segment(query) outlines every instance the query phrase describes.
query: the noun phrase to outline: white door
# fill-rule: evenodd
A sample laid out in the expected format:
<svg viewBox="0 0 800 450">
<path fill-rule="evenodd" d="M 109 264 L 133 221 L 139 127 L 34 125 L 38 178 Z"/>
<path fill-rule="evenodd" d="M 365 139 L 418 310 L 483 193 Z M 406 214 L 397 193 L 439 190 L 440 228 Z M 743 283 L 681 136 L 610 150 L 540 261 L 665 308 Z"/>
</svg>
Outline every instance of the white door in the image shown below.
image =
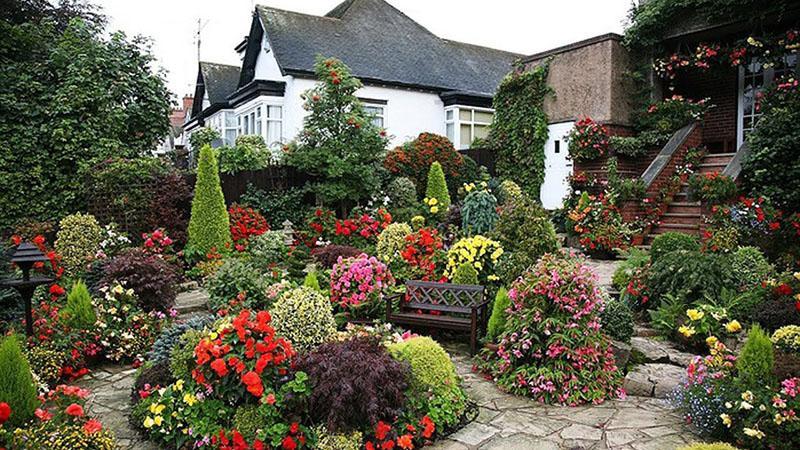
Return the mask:
<svg viewBox="0 0 800 450">
<path fill-rule="evenodd" d="M 542 205 L 547 209 L 557 209 L 563 207 L 563 201 L 569 192 L 568 176 L 572 174 L 572 163 L 568 158 L 568 148 L 567 137 L 575 122 L 567 122 L 548 125 L 548 140 L 545 146 L 545 175 L 540 194 Z"/>
</svg>

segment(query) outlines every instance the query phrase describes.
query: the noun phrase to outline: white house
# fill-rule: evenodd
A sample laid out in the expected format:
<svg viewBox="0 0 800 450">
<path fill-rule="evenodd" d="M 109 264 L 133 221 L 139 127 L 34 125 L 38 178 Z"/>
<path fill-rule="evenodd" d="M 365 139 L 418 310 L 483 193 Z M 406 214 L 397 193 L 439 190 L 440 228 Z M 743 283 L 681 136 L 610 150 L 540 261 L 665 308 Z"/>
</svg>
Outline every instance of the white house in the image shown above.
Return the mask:
<svg viewBox="0 0 800 450">
<path fill-rule="evenodd" d="M 260 134 L 274 149 L 295 137 L 302 127 L 305 114 L 301 94 L 315 85 L 314 64 L 317 55 L 340 58 L 365 85 L 357 94 L 378 125 L 384 127 L 393 138 L 392 145 L 400 144 L 424 131 L 447 135 L 459 150 L 468 148 L 474 139 L 486 136 L 493 112 L 491 106 L 492 96 L 503 77 L 511 70 L 513 61 L 523 55 L 447 40 L 438 37 L 383 0 L 347 0 L 322 17 L 262 6 L 256 6 L 248 37 L 236 49 L 242 59 L 241 67 L 200 62 L 195 95 L 195 106 L 185 128 L 188 135 L 202 126 L 214 127 L 221 133 L 225 144 L 232 144 L 237 135 Z"/>
</svg>

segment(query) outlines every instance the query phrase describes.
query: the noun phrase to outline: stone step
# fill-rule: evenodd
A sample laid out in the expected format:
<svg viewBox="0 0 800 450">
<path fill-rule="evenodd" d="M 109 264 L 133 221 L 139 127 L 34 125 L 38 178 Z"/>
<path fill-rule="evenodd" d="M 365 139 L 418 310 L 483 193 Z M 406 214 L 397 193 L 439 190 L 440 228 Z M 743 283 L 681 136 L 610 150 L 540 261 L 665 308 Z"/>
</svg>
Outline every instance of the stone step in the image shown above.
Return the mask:
<svg viewBox="0 0 800 450">
<path fill-rule="evenodd" d="M 201 289 L 194 289 L 196 290 L 187 291 L 179 293 L 176 299 L 175 307 L 180 315 L 185 315 L 191 313 L 204 311 L 208 311 L 208 295 L 206 291 Z"/>
<path fill-rule="evenodd" d="M 705 163 L 705 162 L 698 165 L 698 172 L 703 174 L 717 172 L 722 172 L 728 164 L 726 163 Z"/>
<path fill-rule="evenodd" d="M 667 211 L 668 213 L 691 214 L 701 215 L 702 211 L 701 207 L 700 202 L 673 202 L 669 204 Z"/>
<path fill-rule="evenodd" d="M 200 288 L 198 283 L 199 282 L 191 280 L 193 281 L 188 281 L 180 284 L 178 289 L 182 292 L 197 290 Z"/>
<path fill-rule="evenodd" d="M 698 224 L 701 222 L 702 218 L 700 214 L 672 212 L 669 208 L 666 213 L 662 215 L 661 222 L 662 225 L 667 224 L 688 224 L 686 225 Z"/>
<path fill-rule="evenodd" d="M 686 376 L 686 369 L 669 364 L 652 363 L 654 364 L 645 364 L 636 366 L 627 374 L 623 383 L 623 387 L 627 395 L 665 399 L 682 383 Z"/>
<path fill-rule="evenodd" d="M 666 223 L 661 223 L 653 229 L 651 234 L 657 235 L 662 234 L 668 232 L 680 232 L 693 235 L 700 235 L 700 229 L 699 224 L 688 224 Z"/>
<path fill-rule="evenodd" d="M 640 325 L 634 325 L 634 335 L 638 337 L 654 337 L 658 336 L 658 332 L 656 330 Z"/>
<path fill-rule="evenodd" d="M 723 164 L 727 165 L 730 161 L 735 155 L 735 153 L 717 153 L 713 154 L 708 154 L 703 158 L 702 163 L 712 163 Z"/>
<path fill-rule="evenodd" d="M 670 342 L 658 340 L 653 337 L 643 336 L 638 335 L 631 338 L 630 344 L 633 350 L 642 354 L 646 363 L 661 363 L 679 366 L 684 368 L 688 366 L 694 358 L 694 354 L 687 353 L 680 350 L 673 346 Z M 649 332 L 643 330 L 644 333 Z"/>
</svg>

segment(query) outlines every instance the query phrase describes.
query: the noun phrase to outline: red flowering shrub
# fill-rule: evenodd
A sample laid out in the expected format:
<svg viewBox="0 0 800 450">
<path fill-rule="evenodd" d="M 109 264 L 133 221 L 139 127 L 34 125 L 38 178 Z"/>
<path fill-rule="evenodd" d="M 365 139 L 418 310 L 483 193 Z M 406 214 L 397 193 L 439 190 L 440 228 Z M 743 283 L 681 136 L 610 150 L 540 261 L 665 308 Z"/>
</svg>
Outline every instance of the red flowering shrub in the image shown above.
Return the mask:
<svg viewBox="0 0 800 450">
<path fill-rule="evenodd" d="M 242 252 L 246 250 L 251 238 L 265 233 L 269 228 L 265 218 L 256 210 L 252 208 L 242 206 L 234 203 L 229 209 L 230 229 L 234 247 L 237 251 Z"/>
<path fill-rule="evenodd" d="M 343 245 L 329 245 L 315 248 L 311 251 L 311 255 L 318 265 L 325 269 L 332 269 L 340 257 L 344 259 L 355 257 L 363 253 L 360 249 L 354 247 Z"/>
<path fill-rule="evenodd" d="M 310 248 L 314 248 L 317 242 L 322 241 L 340 245 L 347 245 L 363 249 L 376 244 L 378 236 L 392 221 L 392 216 L 385 209 L 379 209 L 375 215 L 353 211 L 348 219 L 337 219 L 332 211 L 318 208 L 311 217 L 308 223 L 308 230 L 300 233 L 302 241 Z"/>
<path fill-rule="evenodd" d="M 447 179 L 455 179 L 459 177 L 464 168 L 464 157 L 456 150 L 451 142 L 446 137 L 430 133 L 421 133 L 417 138 L 388 152 L 384 162 L 384 167 L 392 173 L 399 176 L 407 177 L 414 180 L 419 195 L 423 195 L 427 182 L 427 175 L 432 162 L 439 162 Z"/>
<path fill-rule="evenodd" d="M 254 315 L 248 310 L 244 310 L 228 325 L 199 342 L 195 349 L 196 367 L 191 371 L 194 380 L 212 390 L 217 398 L 244 398 L 250 396 L 261 399 L 265 392 L 269 394 L 275 391 L 275 385 L 279 378 L 286 376 L 289 372 L 291 359 L 295 355 L 291 345 L 287 340 L 276 336 L 271 323 L 271 315 L 266 311 L 260 311 Z"/>
<path fill-rule="evenodd" d="M 408 268 L 408 273 L 403 273 L 406 279 L 421 280 L 430 281 L 439 279 L 439 274 L 443 271 L 445 262 L 445 256 L 443 250 L 443 241 L 436 229 L 430 228 L 423 228 L 410 234 L 405 239 L 405 248 L 401 251 L 401 255 Z"/>
<path fill-rule="evenodd" d="M 590 161 L 602 157 L 608 153 L 609 139 L 609 135 L 607 129 L 603 126 L 593 121 L 589 116 L 578 121 L 569 135 L 569 157 L 576 161 Z"/>
<path fill-rule="evenodd" d="M 310 414 L 315 422 L 325 424 L 330 431 L 364 430 L 374 427 L 380 420 L 389 421 L 400 415 L 405 398 L 404 392 L 407 388 L 408 368 L 391 357 L 377 339 L 368 337 L 360 337 L 341 342 L 326 343 L 300 358 L 296 367 L 308 374 L 312 390 L 308 405 Z"/>
<path fill-rule="evenodd" d="M 163 256 L 172 253 L 172 246 L 174 242 L 166 233 L 163 229 L 160 228 L 150 233 L 143 233 L 142 235 L 143 245 L 142 246 L 145 252 L 155 255 L 159 255 Z"/>
<path fill-rule="evenodd" d="M 436 430 L 436 426 L 429 416 L 425 416 L 415 425 L 410 423 L 398 428 L 390 423 L 379 421 L 374 430 L 365 440 L 365 450 L 371 450 L 392 449 L 397 448 L 405 450 L 409 450 L 421 447 L 429 443 Z"/>
<path fill-rule="evenodd" d="M 615 249 L 626 249 L 631 241 L 632 231 L 624 221 L 617 207 L 613 205 L 605 195 L 593 196 L 584 193 L 576 206 L 568 215 L 569 232 L 577 235 L 582 248 L 588 253 L 598 256 L 606 256 L 612 254 Z"/>
</svg>

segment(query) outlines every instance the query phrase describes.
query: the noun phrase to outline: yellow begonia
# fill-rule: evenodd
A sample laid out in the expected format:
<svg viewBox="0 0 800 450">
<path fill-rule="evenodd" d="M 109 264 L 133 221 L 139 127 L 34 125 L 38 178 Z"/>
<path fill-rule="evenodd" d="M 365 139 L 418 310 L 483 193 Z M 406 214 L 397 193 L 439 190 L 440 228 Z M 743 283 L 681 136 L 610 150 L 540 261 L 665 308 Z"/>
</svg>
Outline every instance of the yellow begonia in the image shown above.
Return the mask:
<svg viewBox="0 0 800 450">
<path fill-rule="evenodd" d="M 696 333 L 696 331 L 693 327 L 681 326 L 678 330 L 679 333 L 688 338 L 692 336 Z"/>
<path fill-rule="evenodd" d="M 160 426 L 163 422 L 163 417 L 159 415 L 154 418 L 153 421 L 156 424 L 154 425 Z"/>
<path fill-rule="evenodd" d="M 796 272 L 792 275 L 799 281 L 800 281 L 800 272 Z"/>
<path fill-rule="evenodd" d="M 143 423 L 143 425 L 144 427 L 149 429 L 150 428 L 154 425 L 154 419 L 148 416 L 149 417 L 146 417 Z"/>
<path fill-rule="evenodd" d="M 757 429 L 748 428 L 744 428 L 743 431 L 747 436 L 754 437 L 760 440 L 761 439 L 765 436 L 763 432 Z"/>
<path fill-rule="evenodd" d="M 706 344 L 707 344 L 709 348 L 711 348 L 715 347 L 718 341 L 717 337 L 711 336 L 706 339 Z"/>
<path fill-rule="evenodd" d="M 156 415 L 161 414 L 161 413 L 165 408 L 165 406 L 157 403 L 154 403 L 150 405 L 149 410 L 151 413 Z"/>
<path fill-rule="evenodd" d="M 437 206 L 433 206 L 430 208 L 430 212 L 433 214 L 437 214 L 439 212 L 439 208 Z"/>
<path fill-rule="evenodd" d="M 181 379 L 177 381 L 174 383 L 175 390 L 181 391 L 183 388 L 185 381 Z"/>
<path fill-rule="evenodd" d="M 720 416 L 724 425 L 725 425 L 729 428 L 730 428 L 732 423 L 731 419 L 729 415 L 724 413 L 720 415 Z"/>
<path fill-rule="evenodd" d="M 704 316 L 704 312 L 700 311 L 696 309 L 690 309 L 686 311 L 686 313 L 690 320 L 695 321 L 702 319 Z"/>
<path fill-rule="evenodd" d="M 197 404 L 197 399 L 195 395 L 188 393 L 186 393 L 183 398 L 183 401 L 189 405 L 189 406 L 193 406 L 196 402 Z"/>
<path fill-rule="evenodd" d="M 736 320 L 733 320 L 725 325 L 726 330 L 731 333 L 735 333 L 740 331 L 742 328 L 741 324 Z"/>
</svg>

